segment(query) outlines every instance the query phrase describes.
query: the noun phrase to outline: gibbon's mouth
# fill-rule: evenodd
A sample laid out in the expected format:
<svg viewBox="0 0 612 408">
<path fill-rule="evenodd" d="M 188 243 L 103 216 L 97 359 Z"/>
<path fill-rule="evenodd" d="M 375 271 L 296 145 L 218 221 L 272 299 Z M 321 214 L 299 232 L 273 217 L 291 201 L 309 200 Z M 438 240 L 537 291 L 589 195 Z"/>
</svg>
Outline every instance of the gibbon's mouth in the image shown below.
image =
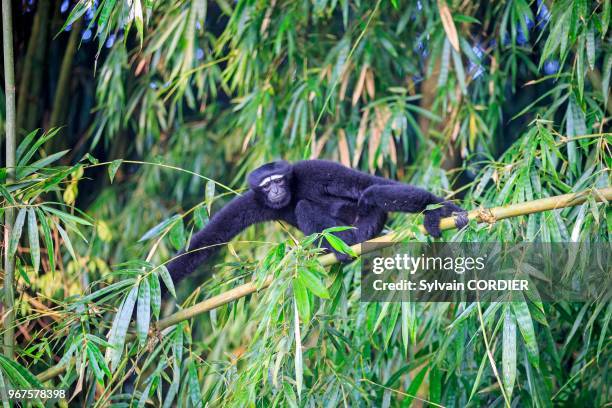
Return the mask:
<svg viewBox="0 0 612 408">
<path fill-rule="evenodd" d="M 285 199 L 286 195 L 287 194 L 282 193 L 281 194 L 269 197 L 269 201 L 273 203 L 277 203 L 282 201 Z"/>
</svg>

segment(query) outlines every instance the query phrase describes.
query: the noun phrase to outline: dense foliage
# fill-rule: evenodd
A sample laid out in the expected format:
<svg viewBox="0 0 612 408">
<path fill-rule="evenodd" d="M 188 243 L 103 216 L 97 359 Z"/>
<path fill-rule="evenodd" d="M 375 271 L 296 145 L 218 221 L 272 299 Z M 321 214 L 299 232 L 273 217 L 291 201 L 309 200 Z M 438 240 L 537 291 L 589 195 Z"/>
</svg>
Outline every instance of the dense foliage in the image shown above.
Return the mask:
<svg viewBox="0 0 612 408">
<path fill-rule="evenodd" d="M 609 88 L 612 65 L 612 45 L 609 34 L 611 0 L 463 2 L 455 1 L 296 1 L 14 0 L 18 150 L 15 182 L 6 181 L 7 167 L 0 168 L 0 213 L 14 207 L 16 216 L 8 242 L 2 242 L 16 262 L 16 362 L 0 356 L 0 387 L 42 388 L 35 376 L 51 366 L 64 368 L 44 386 L 68 389 L 73 403 L 81 405 L 224 406 L 397 406 L 534 405 L 600 406 L 610 401 L 611 299 L 582 303 L 529 301 L 512 303 L 360 303 L 359 263 L 327 269 L 319 264 L 314 239 L 275 223 L 249 229 L 223 251 L 208 281 L 196 275 L 175 289 L 163 265 L 220 206 L 243 189 L 245 173 L 271 159 L 329 158 L 366 171 L 420 185 L 459 202 L 466 209 L 516 203 L 610 185 L 611 149 Z M 583 205 L 504 220 L 490 226 L 475 225 L 443 235 L 445 240 L 478 241 L 610 242 L 612 219 L 609 208 L 591 197 Z M 269 274 L 276 278 L 271 287 L 160 331 L 155 328 L 160 317 L 254 279 L 260 285 Z M 419 241 L 429 239 L 418 232 L 419 215 L 397 215 L 387 224 L 387 231 L 413 231 Z M 161 303 L 161 286 L 169 287 L 177 302 Z"/>
</svg>

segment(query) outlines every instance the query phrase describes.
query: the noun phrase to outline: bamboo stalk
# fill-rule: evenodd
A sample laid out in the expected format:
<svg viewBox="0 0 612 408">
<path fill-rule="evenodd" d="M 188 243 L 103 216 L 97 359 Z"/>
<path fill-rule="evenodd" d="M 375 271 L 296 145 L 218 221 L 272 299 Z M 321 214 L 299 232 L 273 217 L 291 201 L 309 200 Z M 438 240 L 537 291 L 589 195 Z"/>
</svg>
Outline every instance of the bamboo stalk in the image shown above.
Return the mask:
<svg viewBox="0 0 612 408">
<path fill-rule="evenodd" d="M 53 107 L 49 122 L 50 128 L 59 126 L 61 118 L 65 110 L 65 99 L 67 94 L 69 94 L 68 90 L 72 69 L 73 60 L 75 55 L 82 25 L 82 20 L 80 19 L 73 24 L 68 42 L 61 66 L 58 81 L 54 98 Z M 62 138 L 57 140 L 63 141 L 66 138 Z M 62 142 L 64 147 L 66 144 Z"/>
<path fill-rule="evenodd" d="M 475 220 L 480 223 L 493 223 L 498 220 L 582 204 L 591 196 L 597 201 L 612 201 L 612 186 L 597 190 L 590 190 L 540 199 L 522 203 L 488 209 L 481 208 L 468 212 L 468 219 Z M 273 278 L 269 275 L 259 289 L 252 281 L 205 300 L 188 308 L 184 309 L 158 321 L 156 328 L 159 331 L 204 313 L 268 287 L 272 284 Z M 368 244 L 377 243 L 378 245 L 368 245 L 368 251 L 393 245 L 398 239 L 399 233 L 392 233 L 367 241 Z M 37 378 L 41 381 L 46 381 L 62 373 L 66 367 L 54 366 L 38 375 Z M 456 228 L 453 216 L 440 220 L 440 230 L 448 230 Z M 330 253 L 319 257 L 320 264 L 328 266 L 338 262 L 334 254 Z M 363 254 L 361 243 L 351 247 L 357 255 Z M 426 229 L 422 225 L 418 228 L 426 235 Z"/>
<path fill-rule="evenodd" d="M 33 26 L 26 53 L 19 87 L 17 111 L 17 122 L 16 129 L 20 132 L 25 131 L 25 133 L 34 128 L 38 107 L 40 102 L 36 99 L 39 91 L 44 64 L 43 57 L 46 50 L 46 41 L 49 10 L 51 3 L 50 1 L 38 1 L 36 14 L 34 18 Z"/>
<path fill-rule="evenodd" d="M 12 17 L 11 0 L 2 0 L 2 23 L 3 47 L 6 105 L 6 121 L 5 125 L 6 135 L 6 156 L 7 178 L 9 182 L 14 181 L 15 177 L 16 131 L 16 95 L 14 71 Z M 14 353 L 14 282 L 14 258 L 8 251 L 8 244 L 14 221 L 14 209 L 9 207 L 5 211 L 4 242 L 5 253 L 4 260 L 4 274 L 3 278 L 4 292 L 4 319 L 3 323 L 4 335 L 4 353 L 7 358 L 13 359 Z"/>
<path fill-rule="evenodd" d="M 41 30 L 41 25 L 43 20 L 41 17 L 49 2 L 43 1 L 38 6 L 33 22 L 32 30 L 29 39 L 26 53 L 24 57 L 23 67 L 21 73 L 20 83 L 18 96 L 19 96 L 17 107 L 17 123 L 16 128 L 20 130 L 22 129 L 27 103 L 30 97 L 29 88 L 31 80 L 31 74 L 33 69 L 34 59 L 34 55 L 37 49 L 39 34 Z"/>
</svg>

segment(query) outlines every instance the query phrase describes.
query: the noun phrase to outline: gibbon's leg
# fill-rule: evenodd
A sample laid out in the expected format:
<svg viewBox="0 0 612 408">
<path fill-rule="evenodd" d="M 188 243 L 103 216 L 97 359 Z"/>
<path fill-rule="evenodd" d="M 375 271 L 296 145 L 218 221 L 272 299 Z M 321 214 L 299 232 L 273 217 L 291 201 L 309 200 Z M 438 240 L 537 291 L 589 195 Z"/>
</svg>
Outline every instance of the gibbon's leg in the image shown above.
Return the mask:
<svg viewBox="0 0 612 408">
<path fill-rule="evenodd" d="M 325 229 L 345 225 L 340 221 L 325 213 L 330 210 L 306 200 L 300 200 L 296 206 L 295 212 L 297 220 L 298 227 L 304 234 L 309 235 L 322 232 Z M 334 232 L 333 234 L 344 241 L 349 245 L 354 245 L 356 237 L 353 230 L 349 230 Z M 333 252 L 341 262 L 346 262 L 351 260 L 350 256 L 346 254 L 338 252 L 331 246 L 327 240 L 323 239 L 320 242 L 321 247 Z"/>
<path fill-rule="evenodd" d="M 341 221 L 326 214 L 327 209 L 321 206 L 306 200 L 301 200 L 296 206 L 296 215 L 299 229 L 307 235 L 320 232 L 328 228 L 346 225 Z M 387 215 L 379 209 L 373 209 L 366 214 L 360 214 L 352 226 L 356 228 L 336 232 L 332 233 L 349 245 L 360 243 L 375 236 L 382 230 Z M 335 253 L 338 259 L 343 262 L 353 260 L 349 255 L 335 251 L 326 240 L 322 240 L 321 246 Z"/>
</svg>

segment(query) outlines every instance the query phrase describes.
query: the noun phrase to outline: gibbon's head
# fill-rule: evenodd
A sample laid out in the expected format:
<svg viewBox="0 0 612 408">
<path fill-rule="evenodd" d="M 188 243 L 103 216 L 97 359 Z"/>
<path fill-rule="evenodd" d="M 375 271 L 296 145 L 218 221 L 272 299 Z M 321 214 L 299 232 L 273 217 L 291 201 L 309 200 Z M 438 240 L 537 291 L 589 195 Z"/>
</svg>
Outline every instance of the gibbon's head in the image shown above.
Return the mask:
<svg viewBox="0 0 612 408">
<path fill-rule="evenodd" d="M 275 161 L 262 166 L 250 173 L 248 177 L 248 183 L 251 189 L 255 192 L 258 199 L 265 205 L 271 208 L 278 209 L 285 207 L 291 202 L 291 189 L 292 167 L 287 161 Z"/>
</svg>

